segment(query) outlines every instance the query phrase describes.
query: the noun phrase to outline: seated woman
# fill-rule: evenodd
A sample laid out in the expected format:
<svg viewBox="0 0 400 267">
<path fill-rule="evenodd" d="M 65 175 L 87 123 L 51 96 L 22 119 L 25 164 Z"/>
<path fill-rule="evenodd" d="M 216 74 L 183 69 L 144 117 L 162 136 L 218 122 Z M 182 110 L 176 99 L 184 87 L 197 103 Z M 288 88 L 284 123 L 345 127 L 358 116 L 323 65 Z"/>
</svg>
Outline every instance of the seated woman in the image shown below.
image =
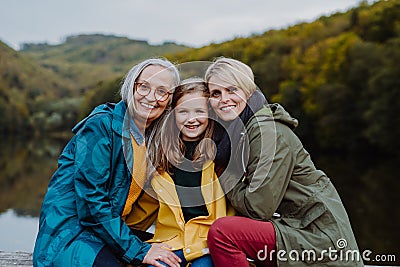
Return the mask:
<svg viewBox="0 0 400 267">
<path fill-rule="evenodd" d="M 217 154 L 215 159 L 216 167 L 222 186 L 231 204 L 242 217 L 235 216 L 220 218 L 210 228 L 208 238 L 209 249 L 214 263 L 217 267 L 232 266 L 249 266 L 247 258 L 255 260 L 258 265 L 267 266 L 298 266 L 363 266 L 362 260 L 343 257 L 347 250 L 359 251 L 346 211 L 334 186 L 324 172 L 316 168 L 307 152 L 293 130 L 299 122 L 293 118 L 278 104 L 267 104 L 263 94 L 257 91 L 252 70 L 242 62 L 227 58 L 219 58 L 207 69 L 206 78 L 210 93 L 210 104 L 219 119 L 221 127 L 216 129 Z M 347 246 L 343 246 L 344 240 Z"/>
<path fill-rule="evenodd" d="M 157 150 L 152 142 L 145 142 L 150 133 L 157 133 L 159 129 L 158 125 L 165 116 L 165 111 L 169 106 L 174 87 L 179 83 L 179 73 L 175 66 L 167 60 L 154 58 L 146 60 L 134 66 L 128 73 L 121 89 L 122 100 L 118 103 L 108 103 L 96 107 L 93 112 L 73 129 L 74 135 L 61 154 L 58 168 L 51 179 L 42 206 L 39 223 L 39 230 L 35 245 L 33 256 L 33 266 L 124 266 L 144 263 L 161 266 L 155 258 L 161 256 L 172 266 L 179 266 L 179 258 L 160 244 L 151 245 L 142 241 L 132 229 L 145 229 L 154 219 L 158 203 L 152 203 L 151 198 L 147 202 L 142 199 L 147 196 L 143 192 L 141 183 L 146 180 L 146 152 Z M 136 207 L 139 201 L 149 204 Z"/>
</svg>

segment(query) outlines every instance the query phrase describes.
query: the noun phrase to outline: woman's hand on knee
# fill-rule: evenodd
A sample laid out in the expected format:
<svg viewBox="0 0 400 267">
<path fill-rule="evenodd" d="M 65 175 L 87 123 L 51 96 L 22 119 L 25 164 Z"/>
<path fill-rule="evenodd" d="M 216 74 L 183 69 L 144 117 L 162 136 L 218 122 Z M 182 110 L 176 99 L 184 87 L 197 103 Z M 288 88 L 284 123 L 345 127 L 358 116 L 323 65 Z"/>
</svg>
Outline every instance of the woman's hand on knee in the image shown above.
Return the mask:
<svg viewBox="0 0 400 267">
<path fill-rule="evenodd" d="M 151 248 L 145 256 L 142 263 L 152 265 L 158 267 L 165 267 L 165 265 L 161 264 L 161 261 L 170 266 L 171 267 L 180 267 L 180 265 L 181 259 L 172 251 L 171 250 L 170 246 L 160 243 L 162 244 L 156 243 L 158 244 L 151 244 Z"/>
</svg>

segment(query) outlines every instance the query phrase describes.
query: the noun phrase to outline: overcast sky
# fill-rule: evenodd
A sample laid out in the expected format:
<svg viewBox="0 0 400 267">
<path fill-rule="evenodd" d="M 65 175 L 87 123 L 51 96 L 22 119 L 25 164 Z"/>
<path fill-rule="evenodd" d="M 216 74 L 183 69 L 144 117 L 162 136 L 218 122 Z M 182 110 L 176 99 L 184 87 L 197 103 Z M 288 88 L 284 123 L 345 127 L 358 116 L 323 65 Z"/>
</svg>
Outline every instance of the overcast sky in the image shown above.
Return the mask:
<svg viewBox="0 0 400 267">
<path fill-rule="evenodd" d="M 133 39 L 147 40 L 152 44 L 158 44 L 167 41 L 172 41 L 182 44 L 198 47 L 214 42 L 220 42 L 238 37 L 245 37 L 255 33 L 261 33 L 270 29 L 279 29 L 302 22 L 310 22 L 323 15 L 328 15 L 340 11 L 345 11 L 358 5 L 361 0 L 193 0 L 61 0 L 0 0 L 0 40 L 18 50 L 20 44 L 28 42 L 38 43 L 43 42 L 54 44 L 61 42 L 66 36 L 86 33 L 100 33 L 124 36 Z"/>
</svg>

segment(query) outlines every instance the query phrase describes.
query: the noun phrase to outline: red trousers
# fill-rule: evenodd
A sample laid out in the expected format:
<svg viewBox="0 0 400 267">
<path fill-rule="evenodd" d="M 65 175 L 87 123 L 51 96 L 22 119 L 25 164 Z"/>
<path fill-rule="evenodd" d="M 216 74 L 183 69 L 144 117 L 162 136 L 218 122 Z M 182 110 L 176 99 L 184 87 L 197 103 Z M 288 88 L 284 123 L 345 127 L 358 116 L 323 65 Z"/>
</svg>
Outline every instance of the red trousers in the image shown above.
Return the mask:
<svg viewBox="0 0 400 267">
<path fill-rule="evenodd" d="M 271 222 L 259 221 L 243 217 L 235 216 L 228 216 L 220 218 L 214 222 L 209 231 L 208 236 L 208 244 L 213 262 L 216 267 L 224 267 L 228 266 L 237 267 L 249 267 L 248 258 L 252 259 L 259 266 L 277 266 L 276 259 L 276 239 L 274 227 Z"/>
</svg>

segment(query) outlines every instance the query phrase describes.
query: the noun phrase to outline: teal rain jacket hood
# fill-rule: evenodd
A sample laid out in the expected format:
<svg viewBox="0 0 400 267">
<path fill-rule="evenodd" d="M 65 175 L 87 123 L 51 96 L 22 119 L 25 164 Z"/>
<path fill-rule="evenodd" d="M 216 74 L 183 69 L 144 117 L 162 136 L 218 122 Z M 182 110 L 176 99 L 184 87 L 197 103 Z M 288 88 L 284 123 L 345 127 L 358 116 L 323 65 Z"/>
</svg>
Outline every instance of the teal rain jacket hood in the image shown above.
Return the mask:
<svg viewBox="0 0 400 267">
<path fill-rule="evenodd" d="M 64 149 L 58 160 L 58 168 L 51 179 L 42 206 L 39 224 L 39 231 L 36 241 L 33 256 L 34 266 L 92 266 L 95 258 L 100 250 L 106 245 L 111 249 L 123 260 L 128 263 L 140 263 L 151 246 L 139 240 L 121 218 L 131 181 L 131 170 L 133 162 L 131 139 L 130 133 L 139 144 L 145 140 L 133 123 L 124 123 L 126 110 L 126 105 L 122 101 L 116 104 L 109 103 L 98 106 L 90 115 L 75 126 L 73 130 L 75 134 Z"/>
</svg>

